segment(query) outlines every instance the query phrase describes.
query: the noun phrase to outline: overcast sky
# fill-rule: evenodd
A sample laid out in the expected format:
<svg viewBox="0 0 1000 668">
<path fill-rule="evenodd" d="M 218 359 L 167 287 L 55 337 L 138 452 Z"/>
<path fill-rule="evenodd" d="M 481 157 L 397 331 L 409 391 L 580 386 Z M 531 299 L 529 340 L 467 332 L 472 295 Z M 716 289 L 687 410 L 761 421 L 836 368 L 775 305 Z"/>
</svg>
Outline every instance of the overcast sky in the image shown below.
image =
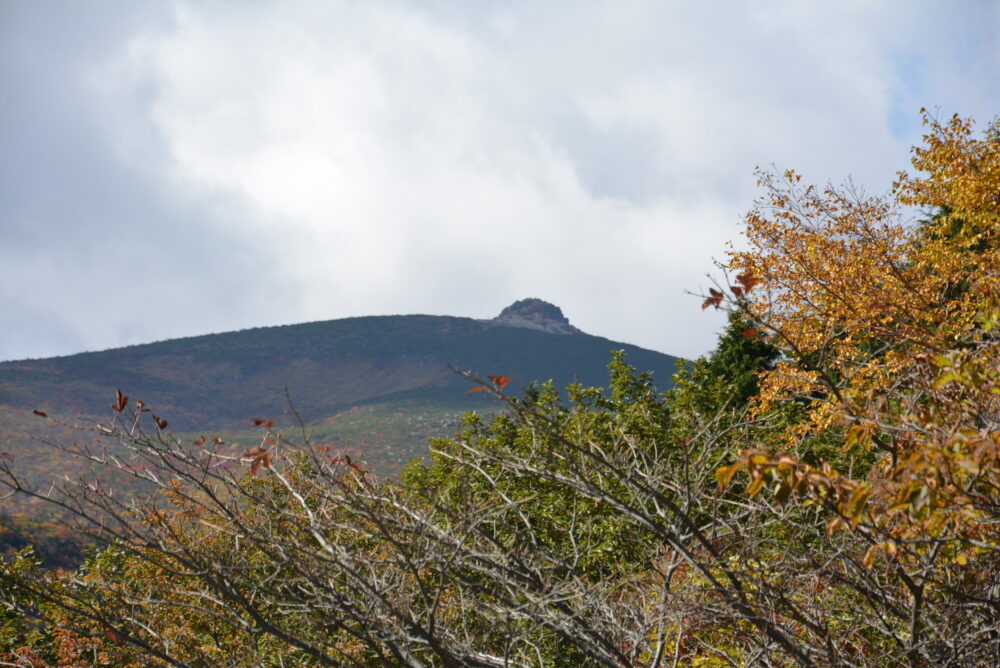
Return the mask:
<svg viewBox="0 0 1000 668">
<path fill-rule="evenodd" d="M 1000 3 L 994 2 L 504 2 L 53 2 L 3 0 L 0 11 L 0 359 L 49 356 L 218 331 L 361 315 L 419 313 L 491 317 L 516 299 L 532 296 L 552 301 L 583 331 L 674 354 L 692 357 L 711 349 L 722 318 L 702 311 L 694 296 L 738 232 L 755 193 L 754 166 L 793 167 L 814 183 L 852 178 L 874 192 L 884 192 L 921 133 L 919 107 L 973 116 L 983 125 L 1000 112 Z"/>
</svg>

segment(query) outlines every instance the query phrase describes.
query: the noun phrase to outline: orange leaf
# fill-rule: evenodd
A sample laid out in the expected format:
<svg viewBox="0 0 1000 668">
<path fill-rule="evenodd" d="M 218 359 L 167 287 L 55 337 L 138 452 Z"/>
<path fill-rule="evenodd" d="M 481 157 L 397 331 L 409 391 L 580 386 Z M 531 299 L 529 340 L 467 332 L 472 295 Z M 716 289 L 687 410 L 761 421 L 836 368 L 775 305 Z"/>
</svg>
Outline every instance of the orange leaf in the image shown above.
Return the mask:
<svg viewBox="0 0 1000 668">
<path fill-rule="evenodd" d="M 870 570 L 873 566 L 875 555 L 880 545 L 872 545 L 868 550 L 865 555 L 863 559 L 862 565 L 866 570 Z"/>
<path fill-rule="evenodd" d="M 480 386 L 469 389 L 466 393 L 472 393 L 482 391 L 486 389 L 485 387 Z"/>
<path fill-rule="evenodd" d="M 486 376 L 491 380 L 501 389 L 505 388 L 513 379 L 513 378 L 500 375 L 498 376 Z"/>
<path fill-rule="evenodd" d="M 275 425 L 275 421 L 271 420 L 258 419 L 254 419 L 254 424 L 261 427 L 270 428 Z"/>
<path fill-rule="evenodd" d="M 741 335 L 745 338 L 749 339 L 753 339 L 759 337 L 760 333 L 756 329 L 752 328 L 748 328 L 741 331 Z"/>
</svg>

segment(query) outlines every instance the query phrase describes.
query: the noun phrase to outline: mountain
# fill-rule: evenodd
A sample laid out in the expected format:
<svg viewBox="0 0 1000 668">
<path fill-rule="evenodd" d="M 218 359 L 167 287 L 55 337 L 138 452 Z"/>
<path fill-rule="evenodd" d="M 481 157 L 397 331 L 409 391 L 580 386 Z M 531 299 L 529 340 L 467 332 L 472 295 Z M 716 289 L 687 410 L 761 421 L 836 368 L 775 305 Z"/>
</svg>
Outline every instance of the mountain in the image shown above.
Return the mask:
<svg viewBox="0 0 1000 668">
<path fill-rule="evenodd" d="M 147 404 L 177 432 L 239 432 L 252 426 L 253 418 L 291 420 L 286 389 L 300 415 L 325 438 L 345 440 L 383 472 L 395 473 L 408 459 L 426 452 L 426 437 L 451 433 L 460 414 L 467 410 L 494 411 L 498 403 L 486 393 L 466 394 L 473 385 L 449 367 L 468 370 L 479 376 L 502 375 L 514 378 L 506 391 L 517 394 L 529 381 L 552 379 L 558 387 L 577 381 L 587 385 L 605 385 L 611 350 L 625 349 L 630 365 L 653 372 L 661 388 L 668 386 L 677 358 L 584 333 L 572 326 L 558 307 L 538 299 L 518 300 L 491 320 L 425 315 L 359 317 L 206 335 L 53 358 L 0 362 L 0 450 L 15 454 L 38 448 L 25 439 L 44 427 L 44 420 L 33 419 L 33 409 L 70 420 L 80 415 L 108 419 L 116 389 Z M 374 445 L 362 429 L 372 428 L 385 441 Z"/>
</svg>

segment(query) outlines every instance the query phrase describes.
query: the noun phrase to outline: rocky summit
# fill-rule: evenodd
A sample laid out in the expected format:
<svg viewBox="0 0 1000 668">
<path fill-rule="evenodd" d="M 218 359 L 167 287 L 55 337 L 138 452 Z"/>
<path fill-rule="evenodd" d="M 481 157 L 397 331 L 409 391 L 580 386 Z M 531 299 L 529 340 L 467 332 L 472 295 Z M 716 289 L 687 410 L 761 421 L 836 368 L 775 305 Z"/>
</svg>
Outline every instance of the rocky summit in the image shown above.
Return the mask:
<svg viewBox="0 0 1000 668">
<path fill-rule="evenodd" d="M 513 327 L 517 327 L 536 330 L 554 334 L 581 334 L 581 330 L 571 325 L 569 321 L 558 306 L 537 298 L 528 298 L 515 302 L 506 308 L 495 318 L 488 322 L 492 324 Z"/>
</svg>

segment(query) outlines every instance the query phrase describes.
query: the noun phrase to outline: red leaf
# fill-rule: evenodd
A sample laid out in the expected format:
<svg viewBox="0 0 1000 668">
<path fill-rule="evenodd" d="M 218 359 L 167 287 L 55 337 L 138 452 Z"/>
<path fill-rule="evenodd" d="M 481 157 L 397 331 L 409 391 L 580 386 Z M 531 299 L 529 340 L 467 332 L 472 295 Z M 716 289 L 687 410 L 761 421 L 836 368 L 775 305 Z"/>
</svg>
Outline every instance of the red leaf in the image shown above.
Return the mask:
<svg viewBox="0 0 1000 668">
<path fill-rule="evenodd" d="M 748 269 L 747 271 L 742 272 L 736 276 L 736 280 L 741 284 L 746 292 L 749 292 L 761 281 L 753 275 Z"/>
<path fill-rule="evenodd" d="M 244 458 L 252 460 L 250 470 L 251 475 L 255 475 L 262 465 L 266 468 L 270 468 L 270 457 L 273 451 L 258 447 L 244 453 Z"/>
<path fill-rule="evenodd" d="M 486 376 L 491 380 L 497 385 L 499 389 L 502 389 L 513 380 L 513 378 L 500 375 L 498 376 Z"/>
<path fill-rule="evenodd" d="M 756 329 L 752 328 L 748 328 L 741 331 L 741 335 L 745 338 L 749 339 L 753 339 L 759 337 L 760 333 Z"/>
<path fill-rule="evenodd" d="M 224 440 L 218 437 L 214 437 L 211 442 L 216 445 L 220 445 L 224 444 Z"/>
<path fill-rule="evenodd" d="M 363 468 L 356 462 L 352 461 L 352 458 L 346 453 L 336 458 L 331 461 L 331 464 L 336 465 L 341 464 L 350 467 L 359 473 L 364 473 Z"/>
<path fill-rule="evenodd" d="M 486 388 L 482 386 L 478 386 L 468 390 L 466 393 L 472 393 L 482 391 L 486 389 Z"/>
<path fill-rule="evenodd" d="M 34 409 L 33 412 L 36 415 L 44 418 L 47 417 L 47 413 L 44 411 L 36 409 Z"/>
<path fill-rule="evenodd" d="M 710 296 L 706 298 L 702 305 L 702 310 L 712 305 L 717 309 L 720 307 L 724 294 L 718 290 L 711 288 L 709 290 Z"/>
<path fill-rule="evenodd" d="M 128 397 L 122 393 L 120 389 L 116 389 L 116 402 L 110 406 L 116 411 L 114 412 L 119 412 L 123 411 L 128 401 Z"/>
<path fill-rule="evenodd" d="M 275 421 L 271 420 L 258 419 L 254 419 L 254 424 L 261 427 L 270 428 L 275 425 Z"/>
<path fill-rule="evenodd" d="M 202 434 L 199 439 L 195 441 L 192 441 L 192 445 L 202 446 L 205 445 L 206 441 L 206 437 Z"/>
<path fill-rule="evenodd" d="M 165 429 L 168 424 L 167 420 L 162 419 L 157 416 L 153 413 L 153 418 L 159 430 Z"/>
</svg>

